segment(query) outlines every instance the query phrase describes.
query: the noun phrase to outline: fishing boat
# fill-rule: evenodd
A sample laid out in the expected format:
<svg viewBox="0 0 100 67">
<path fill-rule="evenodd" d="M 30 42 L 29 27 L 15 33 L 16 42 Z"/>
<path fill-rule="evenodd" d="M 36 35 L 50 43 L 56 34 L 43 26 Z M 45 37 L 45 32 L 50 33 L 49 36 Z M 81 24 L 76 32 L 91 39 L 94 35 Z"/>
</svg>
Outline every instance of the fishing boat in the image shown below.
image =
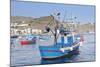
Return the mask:
<svg viewBox="0 0 100 67">
<path fill-rule="evenodd" d="M 76 34 L 77 35 L 68 35 L 63 37 L 63 36 L 59 39 L 61 39 L 61 42 L 58 42 L 52 45 L 48 46 L 40 46 L 40 51 L 43 59 L 54 59 L 59 58 L 64 56 L 69 55 L 79 50 L 79 46 L 81 45 L 81 40 L 80 35 Z M 68 42 L 65 42 L 65 38 L 67 41 Z"/>
<path fill-rule="evenodd" d="M 29 35 L 20 36 L 19 35 L 18 40 L 22 46 L 25 45 L 31 45 L 36 44 L 36 37 L 31 34 L 27 34 Z"/>
<path fill-rule="evenodd" d="M 18 35 L 11 35 L 11 38 L 18 38 Z"/>
<path fill-rule="evenodd" d="M 62 58 L 60 57 L 68 56 L 75 53 L 75 52 L 79 51 L 79 48 L 82 43 L 82 39 L 80 34 L 76 33 L 75 31 L 65 30 L 63 26 L 64 25 L 62 25 L 58 22 L 56 20 L 54 16 L 52 16 L 54 21 L 56 25 L 55 26 L 53 31 L 48 24 L 45 28 L 47 32 L 52 32 L 52 33 L 54 37 L 54 43 L 52 45 L 46 46 L 41 45 L 43 46 L 39 46 L 40 50 L 41 56 L 43 59 L 49 59 L 47 60 L 53 59 Z M 56 15 L 58 16 L 61 14 L 59 13 Z M 60 41 L 59 43 L 58 39 L 59 37 Z M 60 25 L 62 26 L 59 26 Z M 58 31 L 60 32 L 57 32 Z"/>
</svg>

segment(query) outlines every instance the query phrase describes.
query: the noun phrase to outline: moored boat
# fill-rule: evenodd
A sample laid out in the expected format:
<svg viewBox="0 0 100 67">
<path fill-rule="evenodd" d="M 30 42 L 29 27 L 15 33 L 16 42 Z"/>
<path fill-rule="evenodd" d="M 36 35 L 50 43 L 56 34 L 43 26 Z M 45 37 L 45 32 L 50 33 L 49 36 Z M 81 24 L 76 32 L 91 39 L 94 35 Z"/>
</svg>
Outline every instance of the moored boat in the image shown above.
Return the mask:
<svg viewBox="0 0 100 67">
<path fill-rule="evenodd" d="M 81 39 L 80 41 L 81 38 L 80 37 L 76 35 L 77 36 L 70 36 L 66 37 L 67 41 L 67 43 L 64 43 L 64 38 L 60 38 L 62 39 L 61 42 L 62 43 L 57 43 L 51 46 L 40 46 L 40 51 L 43 59 L 54 59 L 62 57 L 66 55 L 71 55 L 69 54 L 79 50 L 80 43 Z M 74 38 L 74 39 L 73 40 L 73 38 Z M 75 41 L 75 39 L 76 39 L 76 40 Z"/>
<path fill-rule="evenodd" d="M 52 22 L 55 22 L 55 26 L 53 31 L 50 27 L 50 26 L 47 25 L 46 27 L 46 31 L 49 32 L 51 31 L 54 36 L 54 41 L 53 45 L 47 46 L 39 46 L 41 55 L 43 59 L 54 59 L 62 57 L 67 55 L 67 56 L 71 54 L 74 54 L 74 52 L 79 51 L 80 44 L 82 44 L 82 39 L 84 38 L 81 38 L 81 35 L 77 33 L 77 32 L 73 30 L 73 31 L 67 29 L 67 31 L 62 24 L 56 21 L 55 17 L 53 16 L 52 16 L 54 21 Z M 58 40 L 57 42 L 58 38 L 60 38 L 60 43 Z M 56 15 L 58 16 L 61 14 L 59 13 Z"/>
</svg>

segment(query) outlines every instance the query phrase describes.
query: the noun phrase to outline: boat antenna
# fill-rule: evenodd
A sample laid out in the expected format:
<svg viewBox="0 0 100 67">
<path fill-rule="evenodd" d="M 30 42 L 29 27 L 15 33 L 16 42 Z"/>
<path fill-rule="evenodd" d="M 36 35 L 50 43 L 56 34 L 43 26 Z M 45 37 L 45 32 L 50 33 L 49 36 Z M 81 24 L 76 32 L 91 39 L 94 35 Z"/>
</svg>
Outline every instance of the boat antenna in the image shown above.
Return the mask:
<svg viewBox="0 0 100 67">
<path fill-rule="evenodd" d="M 66 17 L 67 11 L 65 9 L 65 12 L 62 22 L 64 22 Z"/>
</svg>

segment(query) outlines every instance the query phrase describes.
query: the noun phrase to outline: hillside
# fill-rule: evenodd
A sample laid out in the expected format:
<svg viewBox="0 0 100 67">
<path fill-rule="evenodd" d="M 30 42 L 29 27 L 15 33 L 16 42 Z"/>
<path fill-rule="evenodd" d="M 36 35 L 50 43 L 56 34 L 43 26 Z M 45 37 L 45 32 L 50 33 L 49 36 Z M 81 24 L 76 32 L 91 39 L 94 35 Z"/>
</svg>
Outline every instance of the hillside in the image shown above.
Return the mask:
<svg viewBox="0 0 100 67">
<path fill-rule="evenodd" d="M 32 21 L 35 20 L 31 17 L 18 16 L 11 16 L 11 23 L 21 23 L 23 21 L 30 22 L 28 21 Z"/>
<path fill-rule="evenodd" d="M 25 27 L 24 28 L 31 27 L 32 28 L 39 29 L 43 30 L 45 27 L 46 26 L 49 24 L 51 27 L 52 29 L 55 25 L 55 23 L 53 21 L 53 17 L 51 16 L 46 16 L 38 18 L 27 17 L 19 16 L 11 16 L 11 23 L 17 23 L 18 25 L 25 24 L 29 24 L 29 26 Z M 73 27 L 79 32 L 87 32 L 92 31 L 92 33 L 95 29 L 95 25 L 94 24 L 90 24 L 89 23 L 85 24 L 74 24 L 77 26 Z M 61 24 L 65 24 L 63 25 L 67 28 L 70 26 L 68 25 L 73 26 L 73 25 L 68 22 L 65 22 Z M 16 27 L 22 29 L 23 29 L 23 27 Z M 23 20 L 24 22 L 25 23 L 22 22 Z M 56 19 L 55 21 L 57 21 Z"/>
</svg>

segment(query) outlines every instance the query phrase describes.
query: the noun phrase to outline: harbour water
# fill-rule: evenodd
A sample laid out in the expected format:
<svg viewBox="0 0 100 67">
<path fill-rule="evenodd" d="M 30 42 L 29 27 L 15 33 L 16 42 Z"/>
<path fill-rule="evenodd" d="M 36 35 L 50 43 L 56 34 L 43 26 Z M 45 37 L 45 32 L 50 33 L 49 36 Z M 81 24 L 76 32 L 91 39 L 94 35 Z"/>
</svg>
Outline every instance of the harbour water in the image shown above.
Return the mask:
<svg viewBox="0 0 100 67">
<path fill-rule="evenodd" d="M 11 46 L 11 66 L 18 66 L 22 65 L 20 66 L 26 65 L 30 65 L 45 64 L 60 63 L 75 62 L 82 62 L 95 61 L 95 36 L 96 35 L 87 33 L 83 35 L 84 37 L 84 42 L 82 46 L 81 46 L 79 50 L 79 54 L 75 55 L 74 55 L 70 58 L 64 58 L 53 60 L 49 60 L 51 61 L 41 59 L 41 53 L 37 51 L 37 52 L 33 50 L 37 49 L 40 50 L 36 47 L 38 46 L 32 45 L 22 46 L 17 42 L 14 40 L 16 39 L 11 39 L 11 44 L 12 42 L 12 41 L 17 44 L 13 44 Z"/>
</svg>

